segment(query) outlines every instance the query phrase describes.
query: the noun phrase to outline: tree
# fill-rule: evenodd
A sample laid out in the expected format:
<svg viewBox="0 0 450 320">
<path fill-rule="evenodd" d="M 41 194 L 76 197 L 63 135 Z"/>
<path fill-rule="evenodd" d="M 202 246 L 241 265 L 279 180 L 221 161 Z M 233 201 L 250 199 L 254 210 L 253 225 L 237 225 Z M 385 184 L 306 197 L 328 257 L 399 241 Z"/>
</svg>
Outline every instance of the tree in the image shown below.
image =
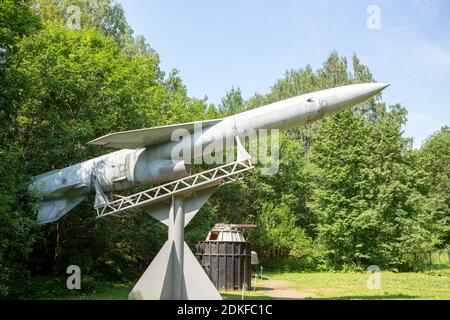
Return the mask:
<svg viewBox="0 0 450 320">
<path fill-rule="evenodd" d="M 16 109 L 17 115 L 12 129 L 21 145 L 24 147 L 28 173 L 33 175 L 79 162 L 99 154 L 99 151 L 84 145 L 91 139 L 113 131 L 151 126 L 163 122 L 165 112 L 160 106 L 165 104 L 168 111 L 173 106 L 168 99 L 169 93 L 165 90 L 162 73 L 158 67 L 158 61 L 147 55 L 132 57 L 122 55 L 114 41 L 93 29 L 69 30 L 58 24 L 48 23 L 42 32 L 22 41 L 14 58 L 12 72 L 15 72 L 17 86 L 24 88 L 19 94 L 20 104 Z M 175 121 L 170 118 L 164 121 Z"/>
<path fill-rule="evenodd" d="M 375 81 L 370 71 L 354 54 L 351 63 L 333 51 L 318 70 L 307 67 L 287 71 L 265 95 L 257 94 L 245 102 L 239 87 L 231 87 L 217 108 L 205 99 L 190 99 L 177 69 L 166 74 L 159 68 L 159 56 L 142 37 L 135 37 L 120 5 L 114 0 L 50 0 L 20 1 L 4 0 L 0 5 L 1 132 L 0 159 L 0 296 L 23 296 L 27 293 L 18 284 L 26 284 L 27 274 L 59 273 L 66 264 L 79 264 L 87 274 L 101 274 L 109 279 L 136 278 L 147 266 L 166 239 L 166 228 L 139 212 L 124 219 L 94 220 L 91 201 L 86 201 L 57 223 L 49 226 L 36 226 L 32 200 L 28 202 L 17 190 L 28 185 L 31 176 L 86 160 L 109 151 L 85 145 L 87 141 L 110 132 L 221 117 L 305 93 L 341 85 Z M 410 140 L 403 138 L 401 128 L 406 120 L 406 109 L 395 105 L 388 111 L 378 96 L 362 106 L 300 129 L 294 129 L 281 136 L 279 172 L 276 176 L 251 175 L 244 181 L 220 188 L 186 230 L 186 240 L 191 246 L 204 237 L 215 222 L 258 223 L 260 228 L 249 235 L 253 245 L 264 258 L 294 259 L 309 267 L 314 263 L 337 268 L 355 264 L 359 266 L 375 263 L 386 268 L 411 269 L 420 266 L 426 254 L 438 246 L 443 247 L 449 242 L 448 127 L 432 137 L 419 152 L 412 151 Z M 80 29 L 68 29 L 67 20 L 73 17 L 72 4 L 81 10 Z"/>
<path fill-rule="evenodd" d="M 13 266 L 20 251 L 31 253 L 20 265 L 29 264 L 31 270 L 39 270 L 58 274 L 66 264 L 80 263 L 86 272 L 98 270 L 111 277 L 120 277 L 132 274 L 146 267 L 161 245 L 165 229 L 150 218 L 129 218 L 118 225 L 116 221 L 95 221 L 91 202 L 85 202 L 56 224 L 39 227 L 35 225 L 33 210 L 29 207 L 17 206 L 15 192 L 19 187 L 26 187 L 31 176 L 86 160 L 109 151 L 85 145 L 92 139 L 110 132 L 182 122 L 206 118 L 206 101 L 188 98 L 185 87 L 176 73 L 172 73 L 166 78 L 160 69 L 158 56 L 144 52 L 131 55 L 123 52 L 113 37 L 104 35 L 95 28 L 85 28 L 78 30 L 68 30 L 65 25 L 54 22 L 45 22 L 41 31 L 22 38 L 16 45 L 16 51 L 9 61 L 8 70 L 11 80 L 10 87 L 19 88 L 15 94 L 8 97 L 8 102 L 15 106 L 6 113 L 11 120 L 2 132 L 12 147 L 2 149 L 2 172 L 7 173 L 8 184 L 2 185 L 2 192 L 5 196 L 1 210 L 4 218 L 11 219 L 3 226 L 11 228 L 4 230 L 6 239 L 13 239 L 15 247 L 5 241 L 5 247 L 14 248 L 13 253 L 1 252 L 1 257 L 10 256 L 4 266 Z M 4 293 L 9 289 L 7 281 L 19 281 L 14 273 L 5 280 Z M 15 169 L 8 168 L 8 160 L 13 162 Z M 27 241 L 19 240 L 28 235 Z M 8 236 L 12 231 L 16 236 Z"/>
<path fill-rule="evenodd" d="M 40 19 L 29 9 L 27 5 L 30 1 L 20 0 L 5 0 L 0 3 L 0 49 L 1 47 L 0 56 L 3 60 L 6 55 L 11 55 L 15 46 L 23 36 L 31 33 L 40 27 Z"/>
<path fill-rule="evenodd" d="M 431 195 L 434 197 L 434 211 L 439 217 L 438 223 L 441 242 L 440 247 L 450 251 L 450 127 L 443 127 L 440 131 L 431 136 L 424 144 L 419 152 L 421 163 L 426 173 Z"/>
<path fill-rule="evenodd" d="M 309 157 L 313 192 L 309 205 L 317 219 L 318 242 L 324 246 L 330 262 L 339 267 L 348 265 L 366 266 L 370 264 L 376 264 L 383 267 L 404 270 L 420 267 L 429 253 L 437 243 L 435 228 L 435 217 L 430 211 L 424 173 L 417 167 L 417 163 L 410 149 L 410 141 L 402 137 L 401 127 L 405 121 L 405 110 L 400 106 L 393 106 L 390 111 L 385 111 L 376 123 L 367 122 L 363 116 L 347 111 L 326 120 L 319 129 Z"/>
<path fill-rule="evenodd" d="M 35 239 L 36 226 L 30 205 L 25 204 L 16 192 L 28 180 L 23 168 L 23 148 L 14 139 L 11 130 L 11 123 L 14 117 L 18 99 L 16 98 L 17 92 L 23 89 L 16 85 L 14 75 L 11 71 L 11 62 L 17 50 L 18 45 L 23 37 L 35 33 L 40 27 L 40 19 L 29 10 L 26 1 L 19 1 L 5 0 L 0 2 L 0 120 L 0 174 L 2 178 L 0 182 L 0 297 L 18 294 L 19 282 L 25 282 L 30 274 L 26 266 L 26 261 L 30 257 Z"/>
<path fill-rule="evenodd" d="M 290 213 L 296 217 L 296 227 L 303 229 L 312 240 L 316 238 L 318 232 L 317 225 L 318 212 L 312 212 L 309 204 L 315 185 L 309 182 L 314 176 L 306 169 L 313 165 L 310 155 L 310 149 L 315 145 L 315 141 L 324 122 L 323 120 L 300 128 L 289 130 L 286 136 L 282 138 L 280 157 L 280 170 L 276 176 L 270 177 L 258 177 L 256 184 L 261 193 L 254 201 L 260 204 L 258 208 L 261 210 L 261 204 L 265 201 L 270 201 L 276 206 L 286 203 L 290 209 Z M 347 59 L 333 51 L 319 70 L 315 71 L 308 65 L 306 67 L 287 71 L 282 78 L 276 82 L 269 93 L 265 95 L 256 94 L 244 104 L 249 109 L 307 93 L 332 87 L 354 83 L 374 82 L 374 80 L 368 68 L 361 63 L 355 54 L 352 59 L 352 73 L 349 69 Z M 356 124 L 355 130 L 362 134 L 361 130 L 366 122 L 375 122 L 383 112 L 383 106 L 377 103 L 377 99 L 373 99 L 361 107 L 355 108 L 349 114 L 361 115 L 361 122 Z M 316 242 L 316 251 L 322 251 L 322 244 Z M 340 123 L 337 127 L 342 131 L 346 123 Z M 338 193 L 340 186 L 334 186 L 334 190 Z M 321 252 L 316 252 L 314 256 L 320 256 Z"/>
<path fill-rule="evenodd" d="M 288 205 L 284 203 L 276 206 L 270 203 L 264 203 L 261 210 L 261 214 L 258 220 L 259 227 L 256 231 L 256 234 L 252 237 L 258 244 L 257 250 L 262 257 L 282 259 L 289 259 L 310 260 L 313 255 L 312 241 L 305 233 L 304 229 L 297 227 L 297 217 L 292 213 Z"/>
<path fill-rule="evenodd" d="M 328 57 L 320 69 L 315 72 L 309 64 L 303 68 L 288 70 L 281 79 L 277 80 L 269 93 L 265 95 L 256 94 L 245 103 L 247 109 L 251 109 L 257 107 L 311 92 L 317 91 L 339 86 L 361 83 L 369 83 L 375 81 L 367 66 L 362 64 L 355 53 L 352 58 L 352 71 L 349 70 L 347 58 L 339 56 L 338 52 L 334 51 Z M 305 153 L 307 153 L 313 142 L 317 130 L 321 124 L 321 120 L 310 124 L 308 124 L 301 128 L 296 128 L 289 130 L 289 134 L 302 145 Z M 383 111 L 377 109 L 377 99 L 373 98 L 362 106 L 354 109 L 353 112 L 362 114 L 369 119 L 376 119 L 378 113 Z"/>
<path fill-rule="evenodd" d="M 426 141 L 421 149 L 421 157 L 423 162 L 424 168 L 427 172 L 431 187 L 434 192 L 442 196 L 447 197 L 447 201 L 450 201 L 450 128 L 448 127 L 443 127 L 440 131 L 434 134 Z M 446 203 L 450 205 L 450 202 Z"/>
<path fill-rule="evenodd" d="M 0 88 L 0 138 L 5 139 L 5 135 L 9 134 L 8 129 L 11 119 L 9 115 L 13 113 L 15 109 L 15 98 L 20 88 L 13 85 L 14 83 L 14 74 L 10 72 L 10 61 L 16 52 L 17 44 L 21 40 L 23 36 L 31 34 L 36 31 L 41 27 L 41 20 L 28 8 L 27 1 L 4 0 L 0 4 Z"/>
<path fill-rule="evenodd" d="M 94 28 L 100 31 L 105 35 L 111 37 L 116 41 L 123 53 L 130 54 L 139 54 L 148 53 L 156 55 L 156 52 L 150 48 L 143 37 L 139 36 L 135 38 L 133 35 L 133 31 L 126 20 L 124 11 L 121 5 L 114 0 L 61 0 L 57 1 L 51 0 L 30 0 L 37 13 L 46 21 L 51 21 L 65 25 L 79 13 L 79 25 L 76 27 L 85 28 Z"/>
<path fill-rule="evenodd" d="M 241 91 L 239 87 L 236 88 L 232 87 L 232 89 L 226 93 L 224 97 L 222 99 L 220 105 L 219 103 L 219 108 L 220 112 L 224 115 L 230 115 L 238 113 L 244 111 L 244 101 L 242 97 Z"/>
<path fill-rule="evenodd" d="M 0 297 L 13 296 L 20 296 L 22 287 L 20 283 L 25 283 L 28 279 L 30 272 L 27 267 L 27 263 L 32 255 L 32 251 L 36 241 L 37 228 L 31 204 L 23 201 L 27 199 L 18 197 L 17 191 L 26 183 L 27 177 L 22 168 L 23 162 L 21 155 L 23 149 L 19 145 L 15 144 L 5 145 L 2 143 L 0 147 L 0 173 L 2 177 L 0 184 Z"/>
</svg>

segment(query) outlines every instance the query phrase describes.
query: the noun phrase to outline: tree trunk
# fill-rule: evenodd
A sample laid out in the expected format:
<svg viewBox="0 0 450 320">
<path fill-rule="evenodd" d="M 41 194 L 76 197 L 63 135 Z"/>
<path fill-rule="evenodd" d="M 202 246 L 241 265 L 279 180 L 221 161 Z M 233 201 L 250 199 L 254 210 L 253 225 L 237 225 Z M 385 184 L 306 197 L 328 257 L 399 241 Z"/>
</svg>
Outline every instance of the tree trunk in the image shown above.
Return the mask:
<svg viewBox="0 0 450 320">
<path fill-rule="evenodd" d="M 432 255 L 432 251 L 431 253 L 430 251 L 429 256 L 430 270 L 432 270 L 433 266 Z"/>
<path fill-rule="evenodd" d="M 62 247 L 63 243 L 63 226 L 62 221 L 58 221 L 56 225 L 56 239 L 53 258 L 53 265 L 52 267 L 53 275 L 57 275 L 60 273 L 61 267 Z"/>
</svg>

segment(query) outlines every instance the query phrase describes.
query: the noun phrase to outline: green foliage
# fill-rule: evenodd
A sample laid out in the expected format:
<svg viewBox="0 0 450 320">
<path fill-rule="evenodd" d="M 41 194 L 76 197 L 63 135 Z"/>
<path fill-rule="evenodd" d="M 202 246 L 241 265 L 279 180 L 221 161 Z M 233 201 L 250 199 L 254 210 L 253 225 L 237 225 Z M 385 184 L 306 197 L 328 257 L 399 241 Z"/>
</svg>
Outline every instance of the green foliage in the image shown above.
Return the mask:
<svg viewBox="0 0 450 320">
<path fill-rule="evenodd" d="M 31 176 L 57 168 L 62 168 L 108 152 L 85 144 L 90 140 L 110 132 L 222 117 L 305 93 L 342 85 L 375 81 L 370 71 L 354 54 L 351 65 L 334 51 L 317 71 L 307 67 L 287 71 L 265 95 L 258 94 L 245 101 L 238 86 L 227 92 L 217 107 L 202 99 L 191 99 L 176 69 L 166 74 L 159 68 L 159 55 L 140 37 L 135 37 L 119 4 L 111 0 L 48 0 L 22 1 L 2 0 L 0 4 L 0 121 L 0 297 L 30 297 L 35 275 L 61 275 L 69 264 L 79 264 L 83 269 L 86 293 L 96 286 L 96 279 L 118 280 L 137 279 L 159 250 L 166 239 L 166 228 L 140 211 L 125 219 L 94 219 L 91 199 L 84 202 L 57 223 L 45 226 L 36 226 L 32 198 L 26 199 L 16 191 L 27 186 Z M 245 180 L 220 188 L 186 229 L 186 241 L 193 249 L 198 240 L 203 240 L 214 223 L 257 223 L 259 227 L 248 234 L 252 247 L 269 267 L 282 260 L 286 270 L 343 269 L 362 270 L 371 263 L 386 269 L 407 270 L 424 268 L 430 252 L 437 248 L 450 248 L 450 132 L 446 127 L 429 139 L 419 151 L 412 150 L 410 140 L 403 137 L 402 128 L 406 121 L 406 109 L 398 104 L 387 108 L 378 97 L 357 108 L 282 135 L 280 142 L 280 158 L 277 175 L 263 175 L 264 166 L 258 163 L 257 174 L 248 176 Z M 69 5 L 77 5 L 81 13 L 81 30 L 68 30 Z M 57 282 L 42 287 L 62 286 Z"/>
<path fill-rule="evenodd" d="M 40 28 L 40 20 L 28 9 L 26 1 L 15 1 L 5 0 L 0 2 L 0 127 L 0 174 L 2 178 L 0 182 L 0 297 L 20 295 L 14 285 L 17 281 L 26 281 L 29 273 L 26 263 L 32 252 L 33 245 L 35 241 L 36 225 L 34 215 L 30 206 L 25 204 L 20 200 L 25 200 L 16 191 L 26 185 L 28 178 L 23 169 L 23 157 L 24 149 L 18 142 L 9 140 L 12 134 L 10 127 L 15 109 L 15 101 L 14 96 L 20 88 L 12 85 L 16 76 L 11 71 L 11 61 L 16 53 L 18 45 L 23 37 L 33 33 Z"/>
<path fill-rule="evenodd" d="M 0 288 L 0 297 L 11 295 L 16 295 L 17 291 L 14 286 L 16 282 L 25 281 L 29 273 L 26 263 L 32 252 L 33 246 L 36 240 L 37 227 L 32 209 L 29 205 L 23 203 L 19 200 L 23 200 L 16 191 L 23 187 L 27 181 L 27 177 L 22 170 L 21 166 L 22 162 L 22 155 L 21 148 L 16 145 L 7 146 L 2 144 L 0 147 L 0 175 L 2 178 L 0 182 Z"/>
<path fill-rule="evenodd" d="M 437 239 L 432 231 L 435 223 L 435 216 L 428 208 L 425 177 L 422 171 L 416 167 L 416 159 L 412 156 L 408 140 L 401 137 L 401 127 L 404 122 L 403 111 L 400 106 L 394 106 L 390 112 L 383 112 L 378 122 L 367 124 L 362 116 L 345 112 L 325 121 L 319 130 L 310 155 L 310 168 L 313 179 L 312 184 L 313 194 L 309 203 L 310 208 L 318 218 L 317 229 L 318 234 L 317 241 L 324 245 L 330 260 L 336 265 L 362 264 L 367 265 L 372 264 L 404 270 L 413 268 L 423 261 L 436 244 Z"/>
<path fill-rule="evenodd" d="M 444 127 L 439 131 L 428 139 L 423 146 L 418 155 L 422 165 L 426 173 L 432 199 L 428 199 L 429 203 L 430 211 L 434 211 L 439 220 L 437 227 L 441 243 L 440 247 L 446 248 L 450 250 L 450 127 Z"/>
<path fill-rule="evenodd" d="M 27 1 L 5 0 L 0 2 L 0 88 L 0 136 L 3 140 L 4 135 L 9 133 L 7 129 L 10 124 L 11 120 L 10 114 L 15 112 L 15 104 L 13 99 L 22 88 L 11 85 L 15 80 L 15 74 L 10 69 L 10 61 L 16 52 L 18 43 L 23 36 L 31 34 L 38 30 L 41 26 L 41 21 L 27 6 Z"/>
<path fill-rule="evenodd" d="M 84 28 L 94 28 L 98 30 L 103 34 L 112 38 L 116 42 L 123 53 L 130 55 L 148 53 L 156 56 L 156 52 L 146 43 L 144 38 L 140 36 L 134 38 L 132 29 L 128 24 L 126 20 L 124 11 L 121 5 L 114 0 L 29 0 L 35 9 L 35 12 L 46 21 L 51 21 L 66 26 L 72 22 L 75 15 L 79 12 L 80 16 L 79 27 Z"/>
<path fill-rule="evenodd" d="M 0 3 L 0 49 L 1 47 L 0 57 L 4 58 L 6 56 L 11 54 L 15 44 L 25 35 L 32 33 L 34 30 L 39 28 L 40 24 L 40 19 L 28 8 L 27 3 L 29 1 L 21 0 L 2 0 Z"/>
<path fill-rule="evenodd" d="M 224 115 L 230 115 L 238 113 L 244 111 L 244 100 L 242 97 L 241 91 L 239 87 L 236 88 L 232 87 L 232 89 L 226 93 L 224 97 L 222 99 L 220 105 L 219 103 L 219 108 L 220 112 Z"/>
<path fill-rule="evenodd" d="M 317 268 L 348 269 L 359 269 L 370 264 L 377 264 L 384 268 L 408 270 L 423 268 L 430 251 L 443 242 L 442 237 L 448 234 L 448 207 L 429 190 L 430 178 L 417 155 L 411 148 L 411 141 L 402 137 L 402 126 L 406 121 L 406 109 L 398 105 L 392 106 L 389 112 L 377 97 L 363 106 L 302 128 L 289 131 L 282 144 L 290 146 L 291 152 L 281 152 L 280 172 L 273 177 L 257 177 L 257 197 L 252 196 L 258 210 L 262 211 L 261 203 L 268 202 L 274 205 L 274 215 L 286 210 L 286 203 L 294 219 L 292 228 L 299 228 L 307 234 L 313 249 L 308 256 L 314 260 Z M 288 71 L 283 78 L 277 81 L 269 94 L 263 96 L 258 94 L 246 101 L 246 108 L 251 108 L 308 92 L 351 83 L 374 82 L 373 76 L 354 54 L 352 61 L 353 72 L 349 72 L 347 59 L 339 57 L 334 51 L 324 63 L 322 68 L 315 72 L 308 66 L 302 69 Z M 266 225 L 270 220 L 259 220 L 261 231 L 253 243 L 263 256 L 272 256 L 279 244 L 276 236 L 279 231 Z M 447 158 L 443 157 L 436 161 L 442 168 L 435 168 L 433 172 L 446 172 Z M 446 145 L 441 143 L 440 149 L 445 149 Z M 299 243 L 306 243 L 300 236 Z M 430 155 L 428 159 L 437 159 Z"/>
<path fill-rule="evenodd" d="M 78 162 L 94 155 L 84 144 L 92 138 L 113 130 L 118 130 L 132 126 L 137 127 L 157 124 L 148 114 L 158 114 L 157 108 L 148 108 L 147 95 L 155 99 L 154 103 L 163 104 L 166 96 L 160 73 L 157 68 L 157 61 L 147 56 L 129 58 L 121 55 L 115 42 L 92 29 L 68 31 L 62 26 L 49 22 L 41 32 L 22 41 L 14 60 L 17 85 L 27 89 L 19 93 L 20 104 L 17 108 L 14 130 L 18 133 L 20 143 L 26 151 L 25 157 L 29 166 L 29 173 L 35 174 L 55 168 Z"/>
<path fill-rule="evenodd" d="M 175 71 L 164 78 L 155 56 L 146 54 L 130 56 L 122 53 L 114 40 L 103 35 L 94 29 L 67 30 L 63 25 L 47 22 L 42 32 L 23 40 L 15 58 L 17 80 L 30 88 L 23 92 L 13 128 L 17 133 L 16 138 L 24 149 L 25 171 L 32 175 L 73 164 L 98 155 L 100 150 L 84 145 L 91 139 L 109 132 L 144 127 L 149 127 L 203 118 L 206 110 L 204 102 L 188 98 L 185 88 Z M 140 266 L 134 270 L 141 270 L 157 251 L 148 249 L 149 244 L 158 249 L 164 236 L 159 226 L 144 219 L 128 220 L 119 226 L 115 223 L 107 227 L 101 223 L 96 223 L 86 214 L 92 211 L 83 204 L 55 226 L 46 227 L 48 235 L 44 237 L 53 263 L 53 273 L 59 273 L 69 257 L 71 261 L 78 261 L 87 271 L 93 271 L 100 265 L 108 267 L 103 273 L 116 277 L 124 275 L 128 265 Z M 86 249 L 80 252 L 78 248 L 82 243 L 86 243 Z M 58 248 L 61 241 L 65 242 L 63 248 Z M 101 252 L 100 258 L 96 257 Z"/>
<path fill-rule="evenodd" d="M 430 186 L 434 192 L 445 197 L 446 195 L 449 202 L 450 198 L 450 127 L 443 127 L 441 130 L 433 135 L 426 141 L 421 150 L 421 158 L 423 162 L 424 169 L 426 170 L 430 182 Z M 450 202 L 446 203 L 450 205 Z"/>
<path fill-rule="evenodd" d="M 291 211 L 287 204 L 282 204 L 276 207 L 270 203 L 263 205 L 258 221 L 259 227 L 256 234 L 253 238 L 258 243 L 258 247 L 264 255 L 270 258 L 282 258 L 280 259 L 292 258 L 302 260 L 310 259 L 312 256 L 312 241 L 306 234 L 304 230 L 297 225 L 297 217 Z"/>
<path fill-rule="evenodd" d="M 119 39 L 108 34 L 107 30 L 91 24 L 79 30 L 68 30 L 62 20 L 55 1 L 42 1 L 41 16 L 45 17 L 45 10 L 55 9 L 53 18 L 43 22 L 42 29 L 22 35 L 15 43 L 15 51 L 4 67 L 8 82 L 4 100 L 6 105 L 14 106 L 8 109 L 2 107 L 6 120 L 1 131 L 1 171 L 4 176 L 1 186 L 1 198 L 0 214 L 2 221 L 0 252 L 2 278 L 0 282 L 1 295 L 21 296 L 20 288 L 27 287 L 27 274 L 36 273 L 61 274 L 69 264 L 79 264 L 87 274 L 107 277 L 112 279 L 135 278 L 146 268 L 165 240 L 167 231 L 162 225 L 141 213 L 122 221 L 112 219 L 99 221 L 93 217 L 92 202 L 84 202 L 58 223 L 44 226 L 36 226 L 35 215 L 30 207 L 18 204 L 15 190 L 27 186 L 31 176 L 57 168 L 61 168 L 102 154 L 108 151 L 86 146 L 86 142 L 96 137 L 115 131 L 204 119 L 208 110 L 205 101 L 189 98 L 185 87 L 175 70 L 166 77 L 159 67 L 159 57 L 151 50 L 126 51 Z"/>
</svg>

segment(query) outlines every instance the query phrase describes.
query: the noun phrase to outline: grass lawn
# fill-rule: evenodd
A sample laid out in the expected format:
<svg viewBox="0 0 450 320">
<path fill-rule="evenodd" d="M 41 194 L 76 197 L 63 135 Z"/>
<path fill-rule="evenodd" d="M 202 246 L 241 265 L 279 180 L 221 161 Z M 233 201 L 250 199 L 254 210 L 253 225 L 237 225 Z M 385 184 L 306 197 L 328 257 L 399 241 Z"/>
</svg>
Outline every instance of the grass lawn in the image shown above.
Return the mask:
<svg viewBox="0 0 450 320">
<path fill-rule="evenodd" d="M 364 273 L 274 273 L 267 274 L 265 280 L 257 280 L 255 290 L 247 295 L 246 299 L 352 299 L 450 299 L 450 272 L 440 272 L 430 273 L 399 273 L 385 272 L 381 273 L 381 289 L 367 289 L 367 283 L 368 275 Z M 243 295 L 231 292 L 226 292 L 222 294 L 224 298 L 235 299 L 241 299 Z"/>
<path fill-rule="evenodd" d="M 229 300 L 242 299 L 243 294 L 245 300 L 258 299 L 441 299 L 450 300 L 450 269 L 446 255 L 444 256 L 435 254 L 432 258 L 431 270 L 418 273 L 405 273 L 381 272 L 381 289 L 367 289 L 368 274 L 363 272 L 313 272 L 309 273 L 281 272 L 264 272 L 262 279 L 252 278 L 252 289 L 245 291 L 220 292 L 223 298 Z M 134 282 L 124 283 L 113 283 L 95 280 L 85 275 L 82 279 L 82 290 L 67 290 L 66 285 L 66 278 L 35 277 L 29 289 L 32 297 L 39 299 L 71 299 L 94 300 L 120 300 L 127 299 L 129 293 L 134 286 Z"/>
<path fill-rule="evenodd" d="M 367 289 L 368 274 L 364 273 L 333 273 L 329 272 L 301 273 L 265 273 L 263 279 L 256 280 L 252 280 L 253 289 L 244 292 L 244 299 L 248 300 L 255 299 L 450 299 L 450 269 L 420 273 L 399 273 L 385 272 L 381 273 L 381 289 Z M 98 300 L 127 299 L 128 294 L 133 287 L 133 283 L 121 284 L 102 282 L 89 285 L 89 291 L 85 288 L 81 291 L 70 291 L 66 289 L 52 290 L 47 290 L 45 295 L 40 297 L 46 299 L 75 299 Z M 232 292 L 221 292 L 223 299 L 242 299 L 242 291 L 234 291 Z M 65 283 L 61 281 L 58 286 L 64 287 Z"/>
<path fill-rule="evenodd" d="M 245 293 L 244 298 L 249 299 L 367 299 L 429 299 L 450 300 L 450 268 L 448 263 L 447 254 L 441 254 L 437 252 L 432 255 L 431 270 L 419 273 L 405 273 L 381 272 L 380 289 L 369 289 L 367 285 L 368 273 L 333 272 L 294 273 L 290 272 L 280 273 L 265 273 L 262 280 L 252 280 L 253 290 Z M 242 292 L 222 292 L 222 296 L 226 299 L 242 299 Z"/>
</svg>

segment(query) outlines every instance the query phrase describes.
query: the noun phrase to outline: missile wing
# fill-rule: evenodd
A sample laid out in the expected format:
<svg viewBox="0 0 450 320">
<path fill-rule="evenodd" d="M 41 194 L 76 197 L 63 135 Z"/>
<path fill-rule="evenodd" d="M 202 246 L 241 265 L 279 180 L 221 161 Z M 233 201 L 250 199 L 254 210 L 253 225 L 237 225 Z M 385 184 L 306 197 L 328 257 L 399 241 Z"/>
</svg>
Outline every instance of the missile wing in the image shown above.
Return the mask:
<svg viewBox="0 0 450 320">
<path fill-rule="evenodd" d="M 73 196 L 68 195 L 68 196 L 43 202 L 39 205 L 38 210 L 37 223 L 42 224 L 50 223 L 58 220 L 68 212 L 84 200 L 86 196 L 77 195 Z"/>
<path fill-rule="evenodd" d="M 126 131 L 108 134 L 106 135 L 91 141 L 88 144 L 101 146 L 118 149 L 131 149 L 144 148 L 160 144 L 165 142 L 169 142 L 171 139 L 173 131 L 179 129 L 184 129 L 190 132 L 193 132 L 196 125 L 205 128 L 212 126 L 222 121 L 224 119 L 215 119 L 211 120 L 199 121 L 187 123 L 164 126 Z"/>
</svg>

